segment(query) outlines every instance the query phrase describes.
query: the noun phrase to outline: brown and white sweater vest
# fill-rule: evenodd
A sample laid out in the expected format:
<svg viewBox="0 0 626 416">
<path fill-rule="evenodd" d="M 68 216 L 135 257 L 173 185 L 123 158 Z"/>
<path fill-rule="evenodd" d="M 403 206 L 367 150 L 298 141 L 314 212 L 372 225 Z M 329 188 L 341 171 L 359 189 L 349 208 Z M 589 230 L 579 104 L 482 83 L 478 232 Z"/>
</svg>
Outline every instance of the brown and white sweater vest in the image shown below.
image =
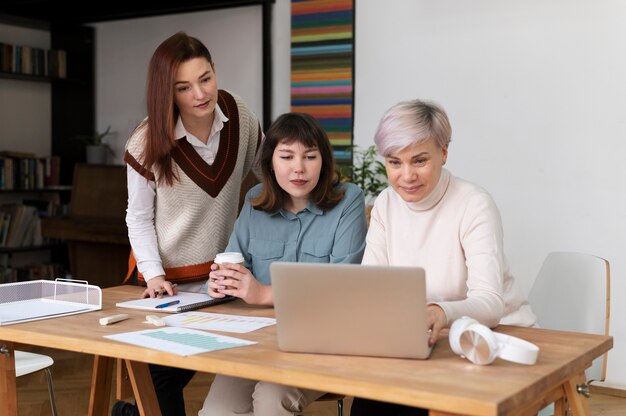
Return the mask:
<svg viewBox="0 0 626 416">
<path fill-rule="evenodd" d="M 183 283 L 207 279 L 213 258 L 226 247 L 237 215 L 241 183 L 251 168 L 263 134 L 257 119 L 240 97 L 223 90 L 218 91 L 218 104 L 228 119 L 220 133 L 219 148 L 213 164 L 209 166 L 196 152 L 186 138 L 179 139 L 171 153 L 174 171 L 179 179 L 170 186 L 156 182 L 155 211 L 155 226 L 159 252 L 168 281 Z M 143 168 L 141 164 L 145 138 L 145 128 L 137 130 L 127 142 L 124 161 L 148 180 L 155 181 L 156 176 L 153 171 Z M 139 281 L 143 283 L 143 278 L 139 273 Z"/>
</svg>

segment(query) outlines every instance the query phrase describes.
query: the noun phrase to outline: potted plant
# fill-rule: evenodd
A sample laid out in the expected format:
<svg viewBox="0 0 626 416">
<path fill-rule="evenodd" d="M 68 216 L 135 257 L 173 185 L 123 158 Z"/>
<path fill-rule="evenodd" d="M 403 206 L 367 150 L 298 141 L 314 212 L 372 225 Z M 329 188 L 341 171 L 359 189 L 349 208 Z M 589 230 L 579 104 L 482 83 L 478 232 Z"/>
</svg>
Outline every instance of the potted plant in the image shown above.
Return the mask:
<svg viewBox="0 0 626 416">
<path fill-rule="evenodd" d="M 381 191 L 385 189 L 388 185 L 385 165 L 377 157 L 376 147 L 372 145 L 362 151 L 356 145 L 352 146 L 353 154 L 353 164 L 341 167 L 341 173 L 344 180 L 352 182 L 362 189 L 365 197 L 367 221 L 369 222 L 370 212 L 374 201 Z"/>
<path fill-rule="evenodd" d="M 109 144 L 104 142 L 103 139 L 108 136 L 116 133 L 111 131 L 111 126 L 109 125 L 103 133 L 97 131 L 90 135 L 81 135 L 74 137 L 79 140 L 80 140 L 85 144 L 86 154 L 86 161 L 90 164 L 106 164 L 108 155 L 114 155 L 113 151 Z"/>
</svg>

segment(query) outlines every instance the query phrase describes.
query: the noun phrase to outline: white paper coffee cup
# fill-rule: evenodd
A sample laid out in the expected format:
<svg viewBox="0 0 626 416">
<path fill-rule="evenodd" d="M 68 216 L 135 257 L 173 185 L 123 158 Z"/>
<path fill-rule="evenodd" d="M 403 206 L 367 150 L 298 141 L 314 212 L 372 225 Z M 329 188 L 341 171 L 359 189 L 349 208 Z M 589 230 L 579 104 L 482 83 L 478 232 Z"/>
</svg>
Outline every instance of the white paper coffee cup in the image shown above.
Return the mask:
<svg viewBox="0 0 626 416">
<path fill-rule="evenodd" d="M 237 264 L 244 264 L 244 259 L 243 255 L 239 252 L 224 252 L 222 253 L 218 253 L 214 259 L 214 263 L 218 264 L 218 266 L 221 270 L 223 268 L 222 264 L 226 263 Z M 226 289 L 235 289 L 230 286 L 226 286 Z"/>
</svg>

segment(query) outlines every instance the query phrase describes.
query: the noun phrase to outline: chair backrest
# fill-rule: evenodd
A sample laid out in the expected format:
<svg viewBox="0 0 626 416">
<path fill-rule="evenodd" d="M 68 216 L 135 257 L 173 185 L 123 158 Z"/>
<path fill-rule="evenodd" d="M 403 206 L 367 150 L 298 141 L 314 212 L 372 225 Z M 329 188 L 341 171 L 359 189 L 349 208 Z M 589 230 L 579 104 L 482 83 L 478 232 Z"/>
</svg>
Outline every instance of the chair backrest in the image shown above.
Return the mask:
<svg viewBox="0 0 626 416">
<path fill-rule="evenodd" d="M 538 319 L 539 326 L 544 328 L 604 335 L 608 335 L 609 331 L 610 305 L 610 266 L 607 260 L 593 255 L 573 252 L 553 252 L 548 254 L 536 278 L 529 295 L 529 301 Z M 606 374 L 606 363 L 607 353 L 594 361 L 593 366 L 586 371 L 587 380 L 604 381 Z"/>
</svg>

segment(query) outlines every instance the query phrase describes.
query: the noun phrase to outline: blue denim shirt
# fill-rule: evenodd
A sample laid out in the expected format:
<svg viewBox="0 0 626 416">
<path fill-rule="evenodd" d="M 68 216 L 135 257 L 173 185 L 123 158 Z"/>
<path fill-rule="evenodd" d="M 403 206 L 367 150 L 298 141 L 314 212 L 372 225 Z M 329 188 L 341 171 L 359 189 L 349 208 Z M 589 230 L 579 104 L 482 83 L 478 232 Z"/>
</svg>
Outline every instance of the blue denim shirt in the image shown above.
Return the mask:
<svg viewBox="0 0 626 416">
<path fill-rule="evenodd" d="M 245 265 L 262 284 L 272 284 L 269 269 L 270 264 L 275 261 L 330 263 L 360 263 L 364 252 L 367 229 L 363 192 L 353 183 L 341 183 L 336 186 L 345 187 L 346 191 L 343 198 L 335 207 L 328 211 L 321 210 L 310 202 L 306 208 L 296 214 L 283 209 L 270 213 L 252 208 L 249 201 L 260 193 L 262 184 L 256 185 L 247 193 L 243 207 L 237 220 L 225 251 L 230 252 L 241 252 L 245 260 Z"/>
</svg>

